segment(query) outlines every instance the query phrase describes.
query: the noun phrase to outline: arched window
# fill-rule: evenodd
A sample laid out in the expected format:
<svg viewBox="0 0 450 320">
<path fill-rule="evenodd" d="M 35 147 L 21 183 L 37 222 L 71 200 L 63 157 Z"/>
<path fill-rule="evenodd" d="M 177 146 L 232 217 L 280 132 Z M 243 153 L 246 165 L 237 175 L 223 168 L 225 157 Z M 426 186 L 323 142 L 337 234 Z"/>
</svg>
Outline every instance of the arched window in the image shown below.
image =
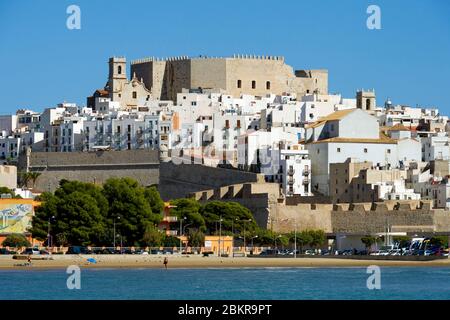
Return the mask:
<svg viewBox="0 0 450 320">
<path fill-rule="evenodd" d="M 118 74 L 122 74 L 122 66 L 119 65 L 118 68 Z"/>
<path fill-rule="evenodd" d="M 237 80 L 237 88 L 241 88 L 242 87 L 242 83 L 241 80 Z"/>
<path fill-rule="evenodd" d="M 266 89 L 269 90 L 271 89 L 271 85 L 270 81 L 266 81 Z"/>
<path fill-rule="evenodd" d="M 366 100 L 366 110 L 370 110 L 371 106 L 371 103 L 369 98 L 367 99 Z"/>
<path fill-rule="evenodd" d="M 252 89 L 255 89 L 256 87 L 256 82 L 254 79 L 252 82 Z"/>
</svg>

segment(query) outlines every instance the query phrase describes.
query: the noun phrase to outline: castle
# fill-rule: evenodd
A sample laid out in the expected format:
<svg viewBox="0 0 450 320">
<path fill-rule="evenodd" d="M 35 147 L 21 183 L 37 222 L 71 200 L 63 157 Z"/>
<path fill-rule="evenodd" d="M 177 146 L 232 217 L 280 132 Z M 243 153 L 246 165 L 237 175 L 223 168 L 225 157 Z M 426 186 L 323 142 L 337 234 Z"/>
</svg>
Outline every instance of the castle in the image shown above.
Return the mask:
<svg viewBox="0 0 450 320">
<path fill-rule="evenodd" d="M 230 57 L 202 57 L 190 58 L 186 56 L 161 59 L 162 58 L 147 58 L 131 61 L 131 74 L 138 79 L 142 79 L 145 87 L 151 90 L 153 99 L 176 101 L 176 95 L 184 89 L 220 89 L 233 96 L 238 97 L 243 93 L 262 96 L 271 93 L 279 95 L 290 93 L 295 94 L 299 97 L 305 94 L 312 93 L 328 94 L 328 70 L 295 70 L 290 66 L 285 64 L 284 57 L 278 56 L 234 55 Z M 110 60 L 110 64 L 116 62 Z M 125 63 L 121 59 L 120 64 Z"/>
</svg>

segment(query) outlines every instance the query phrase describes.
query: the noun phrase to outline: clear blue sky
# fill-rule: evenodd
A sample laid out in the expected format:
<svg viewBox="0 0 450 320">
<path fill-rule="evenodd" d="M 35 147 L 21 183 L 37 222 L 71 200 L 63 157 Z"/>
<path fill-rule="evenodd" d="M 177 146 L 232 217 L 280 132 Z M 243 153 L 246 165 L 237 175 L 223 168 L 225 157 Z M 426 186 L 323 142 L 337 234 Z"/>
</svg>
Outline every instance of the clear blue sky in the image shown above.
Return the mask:
<svg viewBox="0 0 450 320">
<path fill-rule="evenodd" d="M 439 0 L 419 1 L 366 0 L 274 1 L 253 0 L 219 1 L 133 1 L 74 0 L 70 1 L 0 0 L 0 60 L 2 64 L 0 79 L 0 114 L 13 113 L 18 107 L 27 107 L 37 110 L 65 101 L 85 104 L 85 97 L 106 84 L 108 56 L 123 55 L 129 60 L 149 56 L 207 55 L 222 56 L 237 54 L 283 55 L 293 69 L 310 68 L 329 68 L 329 91 L 342 93 L 346 97 L 354 97 L 357 88 L 375 88 L 379 106 L 388 96 L 396 103 L 439 107 L 443 113 L 450 114 L 450 1 Z M 375 3 L 381 7 L 382 30 L 366 29 L 367 6 Z M 66 25 L 66 9 L 71 3 L 81 7 L 81 30 L 67 30 Z"/>
</svg>

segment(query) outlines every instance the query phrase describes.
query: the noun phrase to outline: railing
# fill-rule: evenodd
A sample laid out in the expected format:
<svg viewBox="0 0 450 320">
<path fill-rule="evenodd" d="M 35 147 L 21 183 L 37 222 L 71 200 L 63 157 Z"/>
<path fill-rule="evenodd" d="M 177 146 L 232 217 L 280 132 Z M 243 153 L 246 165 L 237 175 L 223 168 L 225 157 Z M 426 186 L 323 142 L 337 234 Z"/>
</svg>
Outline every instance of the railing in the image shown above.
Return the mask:
<svg viewBox="0 0 450 320">
<path fill-rule="evenodd" d="M 293 169 L 288 169 L 287 174 L 289 175 L 293 175 L 295 172 L 295 170 Z"/>
<path fill-rule="evenodd" d="M 308 178 L 304 178 L 303 180 L 303 184 L 309 184 L 309 179 Z"/>
<path fill-rule="evenodd" d="M 303 175 L 308 176 L 310 172 L 309 169 L 304 169 L 303 171 Z"/>
</svg>

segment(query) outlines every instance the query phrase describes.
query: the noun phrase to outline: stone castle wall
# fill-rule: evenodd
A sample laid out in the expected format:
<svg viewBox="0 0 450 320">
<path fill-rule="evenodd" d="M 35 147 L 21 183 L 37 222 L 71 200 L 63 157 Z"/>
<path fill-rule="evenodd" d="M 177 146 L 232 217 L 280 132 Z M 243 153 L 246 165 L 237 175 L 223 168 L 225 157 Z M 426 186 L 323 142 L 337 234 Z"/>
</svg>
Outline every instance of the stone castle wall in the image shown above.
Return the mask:
<svg viewBox="0 0 450 320">
<path fill-rule="evenodd" d="M 54 191 L 59 185 L 59 181 L 63 179 L 102 184 L 108 179 L 114 177 L 129 177 L 135 179 L 142 185 L 147 186 L 159 183 L 159 155 L 157 150 L 141 150 L 111 151 L 87 152 L 32 152 L 20 163 L 21 171 L 33 171 L 40 172 L 41 176 L 37 179 L 35 189 L 43 191 Z"/>
<path fill-rule="evenodd" d="M 264 181 L 263 177 L 257 174 L 253 173 L 229 169 L 211 167 L 194 164 L 184 164 L 160 163 L 160 182 L 158 188 L 162 198 L 166 200 L 185 197 L 189 194 L 204 190 L 218 188 L 229 185 L 242 183 Z"/>
<path fill-rule="evenodd" d="M 183 88 L 190 89 L 204 88 L 223 89 L 227 93 L 237 97 L 244 93 L 263 96 L 269 93 L 274 93 L 279 95 L 287 93 L 295 93 L 299 96 L 317 91 L 323 94 L 328 94 L 328 70 L 298 70 L 294 72 L 293 68 L 285 63 L 283 57 L 244 55 L 237 55 L 229 58 L 211 58 L 203 57 L 197 58 L 179 57 L 163 59 L 148 58 L 131 61 L 131 74 L 135 73 L 138 79 L 142 78 L 146 87 L 152 90 L 152 96 L 163 100 L 168 99 L 176 101 L 176 96 Z M 253 80 L 256 84 L 255 88 L 251 87 Z M 241 83 L 241 88 L 237 84 L 239 79 Z"/>
</svg>

